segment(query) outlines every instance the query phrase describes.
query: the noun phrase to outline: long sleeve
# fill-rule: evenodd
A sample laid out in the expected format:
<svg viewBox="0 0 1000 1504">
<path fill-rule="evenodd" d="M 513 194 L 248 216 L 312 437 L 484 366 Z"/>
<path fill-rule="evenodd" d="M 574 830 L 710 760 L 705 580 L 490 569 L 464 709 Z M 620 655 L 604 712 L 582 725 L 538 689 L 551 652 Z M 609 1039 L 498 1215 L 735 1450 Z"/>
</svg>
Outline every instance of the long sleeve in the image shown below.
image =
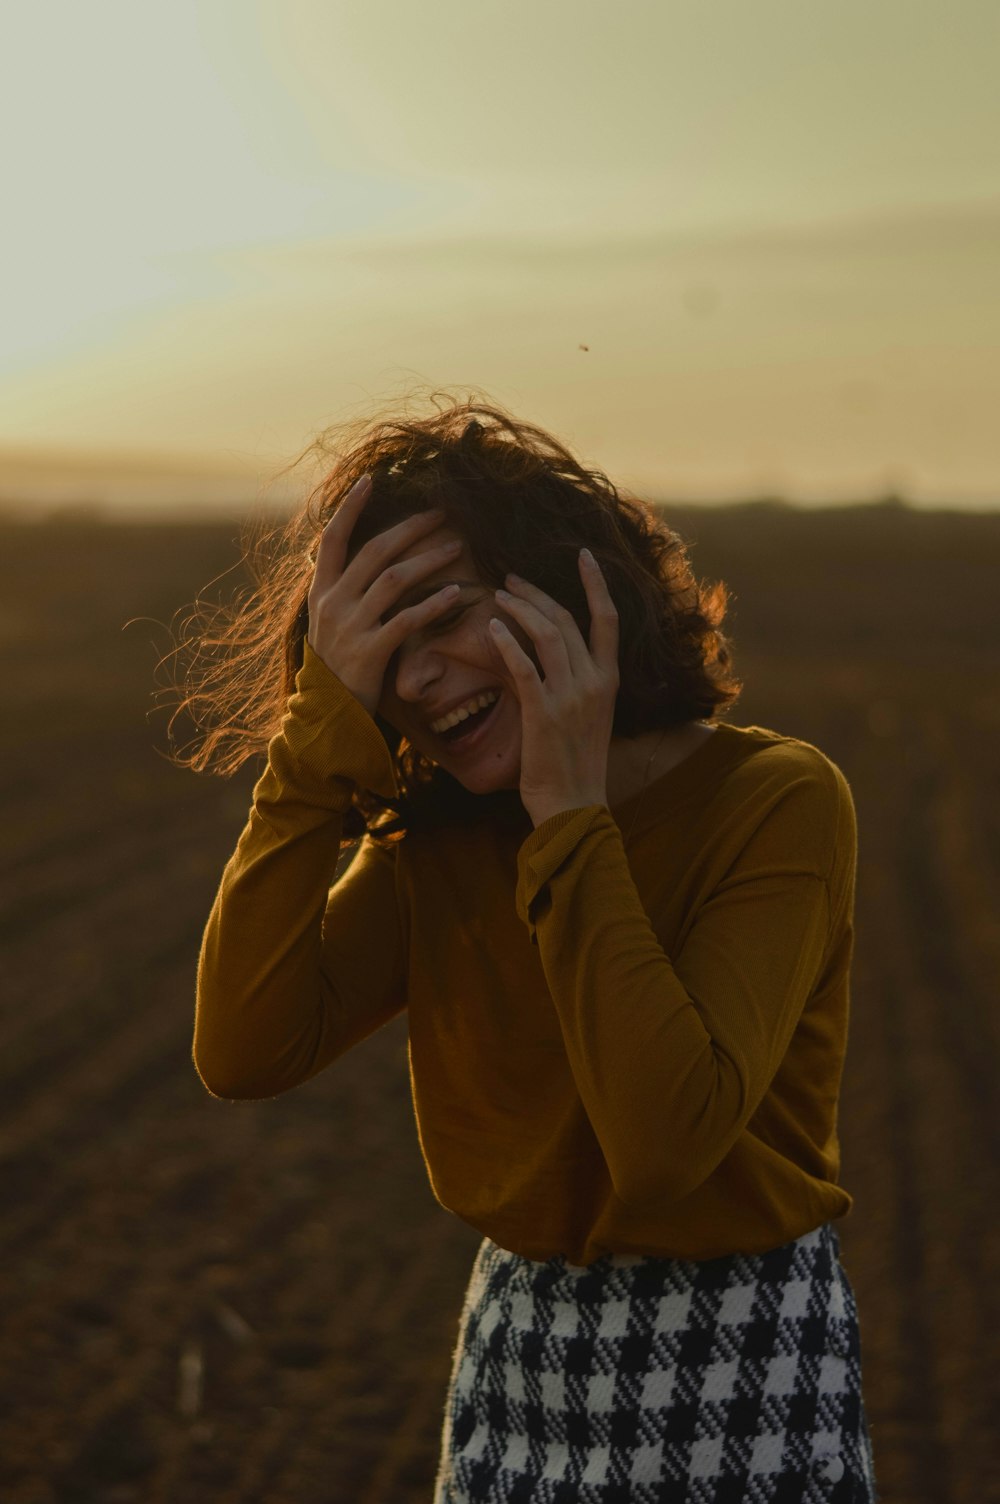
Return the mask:
<svg viewBox="0 0 1000 1504">
<path fill-rule="evenodd" d="M 608 1167 L 616 1195 L 629 1207 L 680 1200 L 701 1185 L 731 1149 L 769 1089 L 808 1000 L 820 981 L 831 943 L 830 873 L 853 863 L 853 810 L 840 774 L 830 765 L 803 765 L 768 789 L 749 837 L 679 937 L 675 954 L 667 956 L 640 899 L 616 824 L 604 805 L 560 813 L 538 827 L 520 849 L 517 909 L 535 942 L 558 1019 L 574 1081 Z M 670 842 L 669 823 L 656 832 L 661 843 Z"/>
<path fill-rule="evenodd" d="M 248 820 L 225 870 L 205 931 L 199 960 L 193 1056 L 200 1077 L 215 1096 L 256 1098 L 276 1095 L 310 1078 L 405 1007 L 405 978 L 393 855 L 365 838 L 346 873 L 334 884 L 343 819 L 357 785 L 391 796 L 397 789 L 389 751 L 373 719 L 306 644 L 304 662 L 279 733 L 269 744 L 267 766 L 255 788 Z"/>
</svg>

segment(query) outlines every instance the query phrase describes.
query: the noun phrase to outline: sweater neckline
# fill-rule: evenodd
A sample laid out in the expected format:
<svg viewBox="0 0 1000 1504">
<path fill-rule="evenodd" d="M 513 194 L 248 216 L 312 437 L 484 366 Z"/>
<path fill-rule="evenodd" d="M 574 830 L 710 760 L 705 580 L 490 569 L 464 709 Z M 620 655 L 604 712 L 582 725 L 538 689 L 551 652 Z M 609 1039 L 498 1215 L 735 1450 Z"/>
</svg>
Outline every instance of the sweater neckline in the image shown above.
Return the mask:
<svg viewBox="0 0 1000 1504">
<path fill-rule="evenodd" d="M 644 829 L 654 814 L 661 815 L 664 808 L 678 803 L 711 780 L 714 773 L 729 761 L 733 752 L 743 744 L 750 728 L 737 727 L 722 721 L 716 723 L 713 733 L 690 751 L 681 761 L 652 779 L 645 789 L 634 792 L 610 809 L 612 816 L 623 832 L 629 829 L 641 800 L 645 800 L 631 835 L 637 835 Z"/>
</svg>

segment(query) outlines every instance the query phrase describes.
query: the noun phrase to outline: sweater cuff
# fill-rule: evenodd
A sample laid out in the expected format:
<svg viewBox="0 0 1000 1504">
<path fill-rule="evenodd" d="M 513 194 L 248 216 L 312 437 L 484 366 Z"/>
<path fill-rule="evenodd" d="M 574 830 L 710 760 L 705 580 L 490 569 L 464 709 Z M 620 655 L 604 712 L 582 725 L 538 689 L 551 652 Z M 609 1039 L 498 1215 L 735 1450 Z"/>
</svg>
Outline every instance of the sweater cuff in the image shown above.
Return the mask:
<svg viewBox="0 0 1000 1504">
<path fill-rule="evenodd" d="M 551 879 L 567 862 L 584 837 L 594 826 L 607 820 L 615 823 L 606 805 L 593 805 L 581 809 L 562 811 L 541 823 L 524 842 L 518 852 L 518 878 L 515 899 L 516 912 L 527 927 L 532 944 L 537 945 L 536 923 L 550 902 L 547 887 Z"/>
<path fill-rule="evenodd" d="M 349 805 L 355 788 L 367 789 L 385 798 L 395 798 L 399 791 L 392 754 L 376 723 L 356 698 L 305 641 L 302 662 L 279 734 L 271 745 L 271 761 L 282 742 L 291 759 L 281 758 L 283 774 L 333 807 L 343 809 Z"/>
</svg>

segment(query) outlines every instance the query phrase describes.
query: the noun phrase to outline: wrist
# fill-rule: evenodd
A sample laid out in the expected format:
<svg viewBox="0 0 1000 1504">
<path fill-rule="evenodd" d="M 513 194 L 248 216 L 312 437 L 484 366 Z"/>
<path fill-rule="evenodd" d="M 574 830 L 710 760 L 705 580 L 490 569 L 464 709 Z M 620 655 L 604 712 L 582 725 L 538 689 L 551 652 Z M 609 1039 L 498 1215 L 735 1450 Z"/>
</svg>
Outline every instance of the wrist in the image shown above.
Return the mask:
<svg viewBox="0 0 1000 1504">
<path fill-rule="evenodd" d="M 596 805 L 607 805 L 606 793 L 602 792 L 593 792 L 545 801 L 535 801 L 525 806 L 533 824 L 536 829 L 546 821 L 556 815 Z"/>
</svg>

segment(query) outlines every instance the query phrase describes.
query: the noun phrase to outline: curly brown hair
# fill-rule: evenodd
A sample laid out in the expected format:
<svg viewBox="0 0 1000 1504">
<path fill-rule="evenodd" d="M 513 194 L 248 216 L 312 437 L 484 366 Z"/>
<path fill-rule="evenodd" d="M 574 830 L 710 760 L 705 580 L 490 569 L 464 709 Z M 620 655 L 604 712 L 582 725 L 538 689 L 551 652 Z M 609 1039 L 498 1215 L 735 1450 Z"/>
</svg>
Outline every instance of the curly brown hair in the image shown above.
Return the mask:
<svg viewBox="0 0 1000 1504">
<path fill-rule="evenodd" d="M 602 472 L 585 468 L 551 435 L 493 403 L 434 390 L 428 399 L 436 412 L 418 417 L 396 404 L 392 416 L 362 418 L 328 429 L 301 457 L 328 464 L 325 472 L 290 521 L 246 544 L 245 559 L 256 587 L 220 604 L 196 603 L 176 652 L 187 661 L 169 731 L 183 711 L 198 733 L 171 760 L 197 770 L 230 775 L 277 734 L 302 661 L 308 622 L 307 599 L 318 543 L 324 527 L 354 483 L 365 473 L 372 475 L 372 492 L 351 535 L 349 559 L 371 538 L 419 510 L 443 507 L 446 522 L 465 538 L 483 581 L 499 587 L 510 570 L 523 575 L 570 610 L 586 641 L 590 615 L 577 563 L 580 548 L 586 545 L 597 559 L 619 614 L 619 685 L 612 734 L 628 739 L 648 730 L 715 718 L 737 700 L 742 687 L 733 670 L 730 643 L 720 628 L 730 599 L 725 584 L 701 585 L 693 574 L 686 545 L 645 502 L 623 495 Z M 344 821 L 343 841 L 352 842 L 367 831 L 376 839 L 397 838 L 408 830 L 520 811 L 516 791 L 475 796 L 376 718 L 394 756 L 400 798 L 388 802 L 359 789 Z"/>
</svg>

